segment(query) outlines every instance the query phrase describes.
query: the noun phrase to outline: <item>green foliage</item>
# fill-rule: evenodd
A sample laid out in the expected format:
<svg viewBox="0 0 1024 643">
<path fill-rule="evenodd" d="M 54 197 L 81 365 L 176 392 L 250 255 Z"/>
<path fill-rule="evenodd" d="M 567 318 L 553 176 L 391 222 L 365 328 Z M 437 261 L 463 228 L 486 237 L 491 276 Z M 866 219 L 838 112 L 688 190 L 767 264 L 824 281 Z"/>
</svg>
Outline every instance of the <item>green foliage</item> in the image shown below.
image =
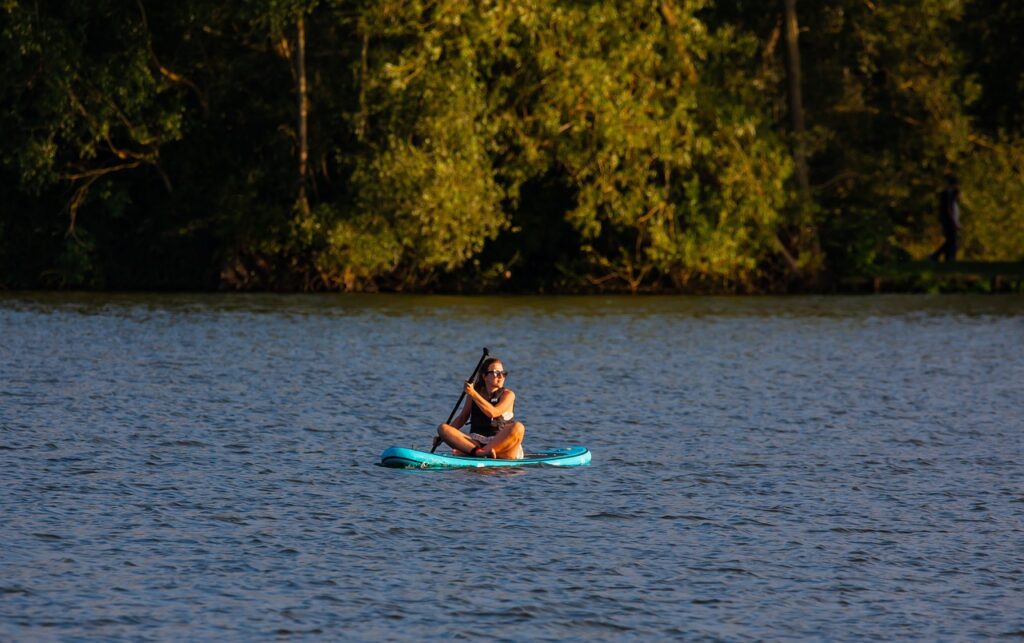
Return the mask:
<svg viewBox="0 0 1024 643">
<path fill-rule="evenodd" d="M 718 66 L 745 43 L 734 44 L 729 33 L 710 33 L 695 14 L 700 5 L 685 5 L 661 14 L 657 3 L 609 3 L 554 8 L 535 23 L 545 30 L 535 36 L 537 63 L 543 82 L 537 105 L 540 146 L 553 148 L 553 156 L 570 177 L 578 202 L 566 215 L 584 239 L 583 254 L 594 270 L 586 278 L 599 285 L 615 279 L 635 291 L 659 274 L 680 285 L 703 280 L 749 284 L 759 262 L 769 251 L 772 228 L 785 197 L 782 182 L 789 170 L 784 154 L 750 98 L 734 90 L 738 83 Z M 699 63 L 705 67 L 706 77 L 697 73 Z"/>
<path fill-rule="evenodd" d="M 978 97 L 968 106 L 968 112 L 982 131 L 991 136 L 1005 130 L 1020 133 L 1024 125 L 1024 58 L 1019 54 L 1024 48 L 1024 2 L 994 2 L 972 1 L 965 4 L 962 29 L 957 32 L 957 45 L 965 53 L 964 82 L 970 82 Z"/>
<path fill-rule="evenodd" d="M 811 164 L 815 201 L 823 214 L 819 224 L 831 268 L 835 275 L 859 271 L 876 261 L 930 252 L 936 229 L 937 194 L 943 187 L 943 175 L 971 159 L 988 143 L 975 129 L 968 111 L 981 92 L 975 77 L 963 73 L 969 53 L 956 46 L 956 36 L 963 28 L 962 20 L 967 2 L 960 0 L 917 0 L 899 3 L 869 3 L 846 1 L 816 5 L 801 5 L 802 42 L 816 57 L 805 65 L 805 101 L 812 129 Z"/>
<path fill-rule="evenodd" d="M 331 289 L 523 288 L 732 291 L 783 289 L 795 283 L 794 270 L 815 270 L 802 253 L 808 238 L 819 239 L 833 280 L 885 259 L 923 255 L 936 240 L 936 197 L 945 171 L 958 171 L 963 182 L 964 254 L 978 260 L 1019 259 L 1024 245 L 1020 96 L 1024 75 L 1018 48 L 1024 12 L 1014 5 L 968 0 L 799 3 L 811 189 L 810 204 L 796 190 L 791 154 L 780 4 L 702 0 L 615 0 L 606 2 L 411 0 L 231 0 L 221 3 L 29 2 L 6 0 L 0 4 L 0 197 L 0 283 L 6 286 Z M 308 168 L 300 184 L 299 71 L 308 80 Z M 301 71 L 297 57 L 301 23 L 306 55 Z"/>
<path fill-rule="evenodd" d="M 3 31 L 5 84 L 2 96 L 12 118 L 4 129 L 5 145 L 4 163 L 20 171 L 23 186 L 38 191 L 62 179 L 78 184 L 106 174 L 157 162 L 160 146 L 182 136 L 182 105 L 175 100 L 170 87 L 151 69 L 147 40 L 138 14 L 123 10 L 120 3 L 74 3 L 52 12 L 14 2 L 6 7 Z"/>
<path fill-rule="evenodd" d="M 960 171 L 963 207 L 962 221 L 964 226 L 963 239 L 964 256 L 968 258 L 982 258 L 992 261 L 1024 261 L 1024 140 L 1008 139 L 979 150 L 964 161 Z"/>
<path fill-rule="evenodd" d="M 97 267 L 95 259 L 95 242 L 91 235 L 84 231 L 80 231 L 75 234 L 65 236 L 52 268 L 43 272 L 41 276 L 42 284 L 48 287 L 57 288 L 84 288 L 95 289 L 103 287 L 103 278 Z"/>
</svg>

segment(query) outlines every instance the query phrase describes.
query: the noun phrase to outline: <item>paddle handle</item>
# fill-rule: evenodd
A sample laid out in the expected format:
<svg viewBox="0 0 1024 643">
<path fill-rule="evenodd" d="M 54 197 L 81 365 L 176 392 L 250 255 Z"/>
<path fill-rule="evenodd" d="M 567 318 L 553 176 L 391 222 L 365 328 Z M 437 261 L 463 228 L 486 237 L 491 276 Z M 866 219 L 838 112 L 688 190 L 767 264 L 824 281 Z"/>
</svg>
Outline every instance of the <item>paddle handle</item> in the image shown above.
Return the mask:
<svg viewBox="0 0 1024 643">
<path fill-rule="evenodd" d="M 471 381 L 474 380 L 483 362 L 489 354 L 488 348 L 484 347 L 481 357 L 473 371 L 470 377 L 467 381 Z M 450 424 L 465 396 L 465 391 L 463 390 L 458 399 L 458 400 L 452 410 L 446 423 Z"/>
</svg>

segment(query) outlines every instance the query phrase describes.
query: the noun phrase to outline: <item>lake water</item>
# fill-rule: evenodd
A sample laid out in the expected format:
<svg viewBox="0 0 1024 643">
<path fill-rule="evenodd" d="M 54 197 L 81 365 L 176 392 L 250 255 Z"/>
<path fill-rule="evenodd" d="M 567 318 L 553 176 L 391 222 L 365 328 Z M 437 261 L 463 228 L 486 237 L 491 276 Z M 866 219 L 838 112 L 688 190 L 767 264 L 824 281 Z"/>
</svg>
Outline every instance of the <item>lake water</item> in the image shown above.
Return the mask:
<svg viewBox="0 0 1024 643">
<path fill-rule="evenodd" d="M 497 638 L 512 640 L 607 639 L 972 639 L 1024 635 L 1024 297 L 896 296 L 814 298 L 474 298 L 394 296 L 292 296 L 8 294 L 0 302 L 0 640 L 350 639 Z M 591 467 L 500 471 L 403 471 L 375 466 L 382 449 L 392 445 L 428 448 L 434 425 L 446 419 L 484 345 L 504 360 L 530 448 L 587 444 L 595 454 Z"/>
</svg>

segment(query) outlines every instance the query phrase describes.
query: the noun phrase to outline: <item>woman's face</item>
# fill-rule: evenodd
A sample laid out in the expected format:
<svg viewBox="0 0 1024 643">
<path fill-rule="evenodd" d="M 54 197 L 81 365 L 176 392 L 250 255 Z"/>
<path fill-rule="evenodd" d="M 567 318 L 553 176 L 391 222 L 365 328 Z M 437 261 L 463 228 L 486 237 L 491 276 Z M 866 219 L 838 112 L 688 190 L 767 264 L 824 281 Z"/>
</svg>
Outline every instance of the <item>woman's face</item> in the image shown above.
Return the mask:
<svg viewBox="0 0 1024 643">
<path fill-rule="evenodd" d="M 488 392 L 496 390 L 504 385 L 505 379 L 505 370 L 503 365 L 499 360 L 490 365 L 483 375 Z"/>
</svg>

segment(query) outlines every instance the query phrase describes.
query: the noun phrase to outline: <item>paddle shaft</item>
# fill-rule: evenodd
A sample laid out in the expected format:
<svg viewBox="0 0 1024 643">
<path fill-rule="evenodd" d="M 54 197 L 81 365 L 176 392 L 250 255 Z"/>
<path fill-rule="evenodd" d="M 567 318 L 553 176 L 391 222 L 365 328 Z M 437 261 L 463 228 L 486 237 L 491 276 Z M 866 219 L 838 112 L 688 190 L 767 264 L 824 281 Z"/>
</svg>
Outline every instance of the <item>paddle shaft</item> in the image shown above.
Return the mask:
<svg viewBox="0 0 1024 643">
<path fill-rule="evenodd" d="M 489 354 L 488 348 L 484 347 L 482 355 L 468 381 L 472 382 L 475 378 L 483 362 Z M 446 423 L 450 424 L 456 413 L 466 394 L 464 389 L 458 399 Z"/>
</svg>

